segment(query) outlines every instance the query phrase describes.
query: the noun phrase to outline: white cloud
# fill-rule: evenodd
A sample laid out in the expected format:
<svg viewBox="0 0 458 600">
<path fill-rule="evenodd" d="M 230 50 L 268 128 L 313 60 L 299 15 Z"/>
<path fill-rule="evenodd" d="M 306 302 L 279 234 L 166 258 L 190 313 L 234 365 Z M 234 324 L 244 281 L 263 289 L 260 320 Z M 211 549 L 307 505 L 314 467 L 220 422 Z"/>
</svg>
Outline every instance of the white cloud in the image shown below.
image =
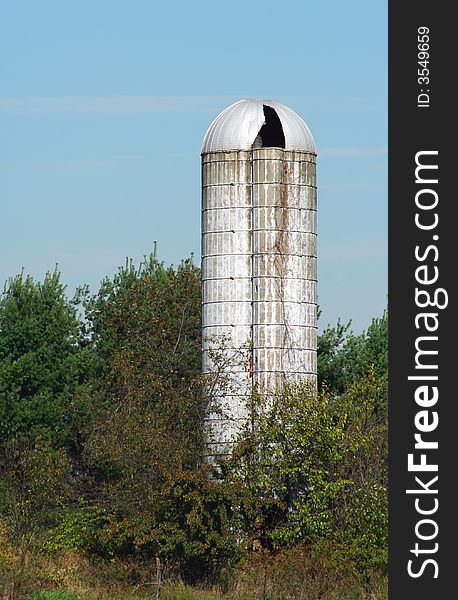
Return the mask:
<svg viewBox="0 0 458 600">
<path fill-rule="evenodd" d="M 177 112 L 184 113 L 190 113 L 210 108 L 224 108 L 229 104 L 239 99 L 239 96 L 225 95 L 203 96 L 144 96 L 120 95 L 118 96 L 78 96 L 56 97 L 0 97 L 0 114 L 78 114 L 123 115 L 165 114 Z M 307 97 L 283 97 L 281 101 L 290 102 L 297 107 L 322 108 L 334 112 L 361 112 L 385 110 L 386 104 L 383 99 L 375 97 L 353 97 L 349 96 L 331 97 L 311 96 Z"/>
<path fill-rule="evenodd" d="M 118 168 L 121 163 L 115 160 L 91 160 L 69 161 L 41 161 L 10 161 L 0 162 L 0 171 L 38 171 L 43 172 L 66 171 L 70 172 L 91 171 L 103 171 Z"/>
<path fill-rule="evenodd" d="M 0 114 L 41 114 L 45 115 L 62 114 L 127 115 L 165 114 L 174 112 L 183 113 L 191 113 L 219 105 L 224 106 L 235 99 L 231 96 L 172 96 L 168 97 L 158 96 L 77 96 L 73 97 L 0 97 Z"/>
</svg>

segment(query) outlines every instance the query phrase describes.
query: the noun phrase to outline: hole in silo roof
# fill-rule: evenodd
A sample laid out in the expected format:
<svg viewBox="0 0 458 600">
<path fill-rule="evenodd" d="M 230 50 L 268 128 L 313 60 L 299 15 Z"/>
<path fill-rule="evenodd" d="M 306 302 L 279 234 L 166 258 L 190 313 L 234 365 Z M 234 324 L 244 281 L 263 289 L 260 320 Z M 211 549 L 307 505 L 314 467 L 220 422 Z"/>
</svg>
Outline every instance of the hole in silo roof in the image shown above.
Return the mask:
<svg viewBox="0 0 458 600">
<path fill-rule="evenodd" d="M 272 107 L 263 104 L 263 110 L 265 118 L 265 123 L 261 128 L 253 145 L 255 147 L 274 147 L 285 148 L 285 138 L 280 119 L 277 113 Z"/>
</svg>

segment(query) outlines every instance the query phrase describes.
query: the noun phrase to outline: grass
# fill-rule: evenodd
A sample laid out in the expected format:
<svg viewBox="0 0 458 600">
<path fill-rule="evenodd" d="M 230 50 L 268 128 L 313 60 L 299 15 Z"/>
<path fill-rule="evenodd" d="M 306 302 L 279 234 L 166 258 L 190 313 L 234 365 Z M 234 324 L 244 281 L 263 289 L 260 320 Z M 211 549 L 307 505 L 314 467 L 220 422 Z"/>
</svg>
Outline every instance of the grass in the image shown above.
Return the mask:
<svg viewBox="0 0 458 600">
<path fill-rule="evenodd" d="M 334 559 L 331 552 L 314 555 L 306 548 L 297 548 L 292 550 L 285 550 L 274 555 L 251 555 L 230 574 L 224 588 L 231 590 L 225 593 L 216 588 L 195 588 L 176 581 L 169 581 L 161 587 L 160 600 L 280 600 L 387 600 L 387 579 L 385 573 L 376 571 L 359 574 L 348 561 Z M 19 573 L 16 568 L 16 559 L 12 554 L 5 569 L 0 568 L 0 600 L 153 600 L 156 596 L 154 583 L 156 576 L 156 563 L 149 561 L 140 564 L 130 560 L 95 560 L 77 553 L 70 553 L 61 556 L 49 557 L 31 554 L 24 570 Z"/>
<path fill-rule="evenodd" d="M 92 600 L 93 597 L 86 595 L 82 595 L 78 593 L 62 591 L 41 591 L 33 594 L 28 597 L 27 600 Z"/>
<path fill-rule="evenodd" d="M 100 596 L 98 593 L 96 596 L 89 592 L 55 591 L 40 591 L 28 596 L 26 600 L 98 600 L 103 597 L 110 600 L 115 597 L 112 594 Z M 209 595 L 205 592 L 197 590 L 184 586 L 179 586 L 166 588 L 160 595 L 160 600 L 221 600 L 221 596 Z M 132 594 L 133 590 L 124 590 L 118 598 L 128 599 L 133 598 Z M 149 599 L 154 597 L 151 593 L 147 593 Z M 142 595 L 144 599 L 147 596 Z M 118 597 L 118 592 L 115 596 Z M 226 600 L 230 600 L 228 597 Z"/>
<path fill-rule="evenodd" d="M 147 593 L 131 588 L 121 590 L 106 590 L 98 589 L 93 592 L 67 591 L 40 591 L 27 596 L 26 600 L 141 600 L 150 600 L 156 596 L 150 589 Z M 253 596 L 239 595 L 221 595 L 200 590 L 179 584 L 164 587 L 160 595 L 160 600 L 249 600 L 253 598 L 272 600 L 278 600 L 279 596 L 270 594 Z M 386 600 L 386 590 L 383 585 L 383 588 L 368 594 L 356 589 L 348 589 L 346 594 L 337 596 L 324 596 L 333 600 Z M 315 600 L 318 596 L 313 594 L 305 596 L 299 595 L 300 599 Z M 293 598 L 289 595 L 284 597 Z"/>
</svg>

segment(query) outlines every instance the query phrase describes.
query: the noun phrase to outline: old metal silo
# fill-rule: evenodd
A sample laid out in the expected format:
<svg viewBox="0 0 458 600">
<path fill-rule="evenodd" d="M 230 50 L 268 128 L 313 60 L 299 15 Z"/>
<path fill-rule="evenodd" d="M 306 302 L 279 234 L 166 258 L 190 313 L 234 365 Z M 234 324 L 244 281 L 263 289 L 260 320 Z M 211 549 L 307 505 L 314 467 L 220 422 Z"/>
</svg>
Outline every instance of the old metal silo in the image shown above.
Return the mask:
<svg viewBox="0 0 458 600">
<path fill-rule="evenodd" d="M 203 373 L 215 373 L 211 405 L 206 422 L 209 460 L 229 452 L 235 434 L 248 424 L 247 396 L 254 386 L 265 394 L 273 393 L 284 381 L 307 381 L 316 386 L 316 336 L 317 326 L 316 301 L 316 148 L 308 127 L 294 111 L 279 103 L 263 100 L 244 99 L 226 108 L 213 122 L 206 133 L 202 147 L 202 306 Z"/>
</svg>

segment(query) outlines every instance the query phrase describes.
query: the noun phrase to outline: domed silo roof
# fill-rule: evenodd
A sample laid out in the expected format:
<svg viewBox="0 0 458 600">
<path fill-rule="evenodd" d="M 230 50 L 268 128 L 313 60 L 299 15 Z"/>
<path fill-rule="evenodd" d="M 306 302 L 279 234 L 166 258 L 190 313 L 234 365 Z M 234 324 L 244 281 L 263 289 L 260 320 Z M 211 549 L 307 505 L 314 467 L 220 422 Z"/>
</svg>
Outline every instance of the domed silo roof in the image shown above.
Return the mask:
<svg viewBox="0 0 458 600">
<path fill-rule="evenodd" d="M 221 112 L 212 123 L 206 133 L 202 146 L 201 153 L 205 154 L 211 152 L 226 151 L 249 150 L 253 147 L 281 147 L 286 150 L 307 152 L 316 154 L 316 148 L 311 132 L 303 120 L 290 108 L 282 104 L 268 100 L 244 99 L 233 104 Z"/>
</svg>

